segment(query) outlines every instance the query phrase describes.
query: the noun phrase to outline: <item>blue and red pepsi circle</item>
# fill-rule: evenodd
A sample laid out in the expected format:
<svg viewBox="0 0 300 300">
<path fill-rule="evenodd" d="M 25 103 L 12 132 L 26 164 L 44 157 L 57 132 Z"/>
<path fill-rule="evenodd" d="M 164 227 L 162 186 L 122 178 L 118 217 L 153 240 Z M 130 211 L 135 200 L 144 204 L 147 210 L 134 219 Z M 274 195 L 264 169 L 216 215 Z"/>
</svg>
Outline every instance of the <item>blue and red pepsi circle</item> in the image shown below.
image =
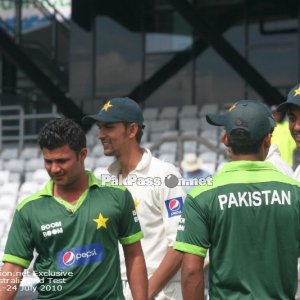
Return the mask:
<svg viewBox="0 0 300 300">
<path fill-rule="evenodd" d="M 67 266 L 71 266 L 75 261 L 75 254 L 71 251 L 67 251 L 63 256 L 63 264 Z"/>
<path fill-rule="evenodd" d="M 174 216 L 181 215 L 183 206 L 183 198 L 181 197 L 174 197 L 176 198 L 172 198 L 165 201 L 165 204 L 168 212 L 168 216 L 169 218 Z"/>
</svg>

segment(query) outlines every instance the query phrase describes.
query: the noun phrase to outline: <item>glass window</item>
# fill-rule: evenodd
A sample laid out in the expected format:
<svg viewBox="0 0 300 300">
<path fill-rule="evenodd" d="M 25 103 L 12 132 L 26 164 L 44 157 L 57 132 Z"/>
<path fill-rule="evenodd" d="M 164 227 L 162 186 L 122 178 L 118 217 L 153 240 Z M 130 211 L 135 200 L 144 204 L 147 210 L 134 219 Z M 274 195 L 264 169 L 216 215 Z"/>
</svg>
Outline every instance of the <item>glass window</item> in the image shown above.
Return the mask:
<svg viewBox="0 0 300 300">
<path fill-rule="evenodd" d="M 142 69 L 141 65 L 142 59 L 142 36 L 140 32 L 138 33 L 133 32 L 108 17 L 98 17 L 96 23 L 96 55 L 95 78 L 95 84 L 96 88 L 95 93 L 97 97 L 111 97 L 129 94 L 141 81 L 142 75 Z"/>
</svg>

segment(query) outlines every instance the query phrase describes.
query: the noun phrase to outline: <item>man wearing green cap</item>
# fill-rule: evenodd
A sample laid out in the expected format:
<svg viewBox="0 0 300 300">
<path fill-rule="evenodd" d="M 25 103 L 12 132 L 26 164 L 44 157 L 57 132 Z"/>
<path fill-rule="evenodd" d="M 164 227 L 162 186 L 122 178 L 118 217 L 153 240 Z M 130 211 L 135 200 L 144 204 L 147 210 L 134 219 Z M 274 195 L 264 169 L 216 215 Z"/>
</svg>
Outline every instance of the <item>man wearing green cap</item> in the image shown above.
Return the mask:
<svg viewBox="0 0 300 300">
<path fill-rule="evenodd" d="M 140 146 L 144 125 L 142 112 L 138 104 L 129 97 L 109 99 L 97 114 L 87 116 L 83 118 L 83 123 L 91 123 L 96 122 L 99 128 L 98 138 L 102 143 L 105 155 L 114 156 L 116 160 L 108 167 L 109 175 L 105 174 L 100 178 L 103 182 L 108 181 L 125 185 L 133 196 L 135 202 L 137 214 L 145 237 L 141 242 L 145 258 L 149 279 L 148 299 L 181 300 L 182 296 L 178 269 L 180 268 L 182 255 L 172 248 L 176 235 L 176 231 L 182 210 L 185 193 L 181 186 L 176 185 L 168 186 L 168 175 L 175 179 L 180 177 L 178 170 L 172 165 L 153 157 L 149 149 L 145 149 Z M 121 269 L 124 295 L 127 300 L 132 299 L 125 271 L 124 257 L 121 254 Z"/>
<path fill-rule="evenodd" d="M 289 123 L 289 127 L 291 135 L 296 143 L 297 148 L 300 148 L 300 84 L 298 84 L 295 86 L 289 91 L 288 96 L 286 101 L 278 106 L 277 109 L 280 112 L 286 112 L 288 117 Z M 299 181 L 300 181 L 300 164 L 296 169 L 294 174 L 294 178 Z"/>
<path fill-rule="evenodd" d="M 192 300 L 197 299 L 203 299 L 204 290 L 203 277 L 203 262 L 208 249 L 210 258 L 209 275 L 209 293 L 210 299 L 294 299 L 297 286 L 297 260 L 300 244 L 300 186 L 298 182 L 283 174 L 279 171 L 269 162 L 264 161 L 270 147 L 271 137 L 275 122 L 266 106 L 259 101 L 249 100 L 241 100 L 233 105 L 225 115 L 206 115 L 207 120 L 211 125 L 224 126 L 225 130 L 223 140 L 224 144 L 232 150 L 232 161 L 226 164 L 213 179 L 213 186 L 196 186 L 188 195 L 185 201 L 183 212 L 178 228 L 177 236 L 174 248 L 184 253 L 182 265 L 182 283 L 184 299 Z"/>
<path fill-rule="evenodd" d="M 300 149 L 300 84 L 298 84 L 292 88 L 291 89 L 288 94 L 287 99 L 287 100 L 278 106 L 277 109 L 280 112 L 286 112 L 288 117 L 289 124 L 289 128 L 291 135 L 295 142 L 298 149 Z M 299 164 L 294 173 L 294 178 L 298 181 L 300 181 L 300 166 Z M 298 289 L 296 297 L 296 299 L 300 299 L 300 281 L 298 281 Z M 300 270 L 300 262 L 298 263 L 299 267 L 298 269 Z"/>
</svg>

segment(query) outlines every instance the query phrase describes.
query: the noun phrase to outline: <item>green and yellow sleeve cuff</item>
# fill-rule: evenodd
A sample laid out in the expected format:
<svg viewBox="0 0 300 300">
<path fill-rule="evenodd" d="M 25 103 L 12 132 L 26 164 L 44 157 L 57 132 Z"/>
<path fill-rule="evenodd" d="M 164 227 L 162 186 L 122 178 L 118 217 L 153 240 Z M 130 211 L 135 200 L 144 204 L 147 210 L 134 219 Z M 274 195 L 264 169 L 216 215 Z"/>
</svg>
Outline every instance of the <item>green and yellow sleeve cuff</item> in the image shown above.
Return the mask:
<svg viewBox="0 0 300 300">
<path fill-rule="evenodd" d="M 174 244 L 173 248 L 175 249 L 183 252 L 192 254 L 197 255 L 203 257 L 205 257 L 207 252 L 207 249 L 197 246 L 189 244 L 183 242 L 179 242 L 177 240 Z"/>
<path fill-rule="evenodd" d="M 28 268 L 30 264 L 30 261 L 24 259 L 13 255 L 8 254 L 4 254 L 2 261 L 5 262 L 7 262 L 15 264 L 25 268 Z"/>
<path fill-rule="evenodd" d="M 129 245 L 134 243 L 142 239 L 144 236 L 142 232 L 142 231 L 139 232 L 133 235 L 127 237 L 121 238 L 120 239 L 120 243 L 123 245 Z"/>
</svg>

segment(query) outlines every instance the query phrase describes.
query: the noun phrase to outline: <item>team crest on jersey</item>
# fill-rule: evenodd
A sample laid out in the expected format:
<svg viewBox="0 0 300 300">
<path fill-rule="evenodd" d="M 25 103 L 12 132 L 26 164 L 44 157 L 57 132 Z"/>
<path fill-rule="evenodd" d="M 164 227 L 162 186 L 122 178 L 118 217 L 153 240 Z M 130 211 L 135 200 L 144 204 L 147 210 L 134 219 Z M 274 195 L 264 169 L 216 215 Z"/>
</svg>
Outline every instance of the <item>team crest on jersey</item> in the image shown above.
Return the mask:
<svg viewBox="0 0 300 300">
<path fill-rule="evenodd" d="M 168 218 L 176 216 L 181 215 L 183 206 L 183 198 L 181 197 L 175 197 L 177 198 L 172 198 L 165 201 L 165 203 L 168 213 Z"/>
<path fill-rule="evenodd" d="M 101 262 L 103 259 L 103 254 L 102 245 L 99 243 L 93 243 L 95 244 L 91 244 L 83 246 L 76 247 L 58 252 L 56 255 L 57 260 L 57 264 L 60 269 L 67 269 L 78 266 L 90 264 L 97 262 Z"/>
<path fill-rule="evenodd" d="M 99 215 L 97 219 L 93 219 L 93 220 L 97 225 L 97 230 L 103 227 L 103 228 L 107 229 L 107 223 L 109 220 L 109 218 L 105 218 L 102 214 L 103 213 L 99 213 Z"/>
</svg>

